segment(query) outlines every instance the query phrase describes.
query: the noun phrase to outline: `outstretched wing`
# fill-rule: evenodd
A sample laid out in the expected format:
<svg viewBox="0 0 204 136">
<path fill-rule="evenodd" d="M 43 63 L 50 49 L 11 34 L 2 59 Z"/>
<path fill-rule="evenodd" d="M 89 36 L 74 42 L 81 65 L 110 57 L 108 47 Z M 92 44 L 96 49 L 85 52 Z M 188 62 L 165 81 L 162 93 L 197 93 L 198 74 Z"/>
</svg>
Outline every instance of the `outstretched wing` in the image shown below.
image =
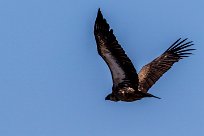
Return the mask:
<svg viewBox="0 0 204 136">
<path fill-rule="evenodd" d="M 181 38 L 180 38 L 167 49 L 162 55 L 158 57 L 148 64 L 144 66 L 143 67 L 140 71 L 138 75 L 139 79 L 139 86 L 138 88 L 140 91 L 147 92 L 158 79 L 167 71 L 171 68 L 174 63 L 179 61 L 179 60 L 184 58 L 187 57 L 193 53 L 188 52 L 196 49 L 190 49 L 189 47 L 193 46 L 192 41 L 188 42 L 185 41 L 188 39 L 185 39 L 181 41 Z"/>
<path fill-rule="evenodd" d="M 113 88 L 127 86 L 131 86 L 136 88 L 137 90 L 138 84 L 138 76 L 134 67 L 131 61 L 125 53 L 121 46 L 116 39 L 116 38 L 113 33 L 113 31 L 114 30 L 110 29 L 109 25 L 103 17 L 102 13 L 101 12 L 99 8 L 94 28 L 94 33 L 97 45 L 98 52 L 99 54 L 104 60 L 107 64 L 111 72 L 112 76 L 113 84 Z"/>
</svg>

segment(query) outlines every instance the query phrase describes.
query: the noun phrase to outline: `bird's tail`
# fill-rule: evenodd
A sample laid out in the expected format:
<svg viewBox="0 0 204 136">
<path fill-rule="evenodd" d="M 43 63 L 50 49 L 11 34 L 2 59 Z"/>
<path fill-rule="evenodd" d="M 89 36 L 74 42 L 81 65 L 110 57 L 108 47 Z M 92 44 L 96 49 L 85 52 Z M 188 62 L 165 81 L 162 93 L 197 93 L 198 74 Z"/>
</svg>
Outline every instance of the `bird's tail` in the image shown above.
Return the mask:
<svg viewBox="0 0 204 136">
<path fill-rule="evenodd" d="M 162 99 L 161 98 L 153 95 L 149 93 L 144 93 L 144 95 L 143 93 L 144 97 L 153 97 L 158 99 Z"/>
</svg>

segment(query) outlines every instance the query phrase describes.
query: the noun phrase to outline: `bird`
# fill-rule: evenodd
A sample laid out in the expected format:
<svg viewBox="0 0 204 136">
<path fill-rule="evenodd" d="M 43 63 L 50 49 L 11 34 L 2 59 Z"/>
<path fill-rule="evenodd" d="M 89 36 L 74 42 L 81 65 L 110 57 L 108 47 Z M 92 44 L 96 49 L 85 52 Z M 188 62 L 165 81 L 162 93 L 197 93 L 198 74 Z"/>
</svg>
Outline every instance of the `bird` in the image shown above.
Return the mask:
<svg viewBox="0 0 204 136">
<path fill-rule="evenodd" d="M 192 54 L 191 50 L 192 51 L 196 49 L 190 48 L 193 44 L 193 41 L 187 41 L 188 38 L 182 40 L 181 37 L 177 40 L 166 50 L 158 57 L 149 63 L 142 67 L 142 68 L 138 74 L 133 64 L 127 55 L 124 50 L 118 42 L 113 32 L 106 20 L 103 16 L 101 11 L 99 7 L 98 11 L 94 26 L 94 34 L 96 42 L 98 54 L 100 55 L 108 66 L 110 70 L 112 77 L 113 84 L 112 88 L 112 92 L 105 97 L 105 100 L 108 100 L 116 102 L 120 101 L 127 102 L 131 102 L 139 100 L 143 98 L 151 97 L 160 99 L 162 99 L 147 92 L 159 79 L 159 78 L 173 66 L 173 64 L 179 61 L 184 58 L 188 57 Z"/>
</svg>

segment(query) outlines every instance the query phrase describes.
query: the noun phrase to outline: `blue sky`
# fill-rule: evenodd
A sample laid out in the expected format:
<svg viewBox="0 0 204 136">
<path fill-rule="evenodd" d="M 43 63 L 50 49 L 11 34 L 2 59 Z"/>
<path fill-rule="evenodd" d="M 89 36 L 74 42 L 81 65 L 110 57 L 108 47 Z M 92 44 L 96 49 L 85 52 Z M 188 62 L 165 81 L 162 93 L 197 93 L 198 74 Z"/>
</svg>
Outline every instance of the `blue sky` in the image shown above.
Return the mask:
<svg viewBox="0 0 204 136">
<path fill-rule="evenodd" d="M 192 1 L 180 0 L 163 1 L 163 0 L 120 1 L 88 0 L 90 1 L 76 0 L 0 0 L 0 7 L 0 113 L 0 136 L 83 136 L 122 136 L 126 135 L 131 136 L 147 136 L 151 135 L 164 136 L 181 136 L 204 135 L 204 98 L 203 84 L 204 66 L 203 62 L 204 54 L 204 16 L 203 0 L 196 0 Z M 196 50 L 192 56 L 179 62 L 158 81 L 157 84 L 150 89 L 150 93 L 162 98 L 161 100 L 155 99 L 145 99 L 131 103 L 118 102 L 116 103 L 104 100 L 105 96 L 111 91 L 112 84 L 110 72 L 107 66 L 97 53 L 95 41 L 93 33 L 93 27 L 97 12 L 99 7 L 112 28 L 118 40 L 136 67 L 137 71 L 144 65 L 152 60 L 159 55 L 180 37 L 187 38 L 194 41 Z"/>
</svg>

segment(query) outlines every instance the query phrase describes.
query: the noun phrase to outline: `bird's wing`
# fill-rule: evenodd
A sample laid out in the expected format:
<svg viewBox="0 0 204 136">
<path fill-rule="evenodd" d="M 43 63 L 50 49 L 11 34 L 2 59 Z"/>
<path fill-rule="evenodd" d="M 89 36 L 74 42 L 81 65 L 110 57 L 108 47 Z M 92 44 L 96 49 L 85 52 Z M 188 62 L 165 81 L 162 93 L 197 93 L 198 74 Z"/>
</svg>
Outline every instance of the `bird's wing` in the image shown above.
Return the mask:
<svg viewBox="0 0 204 136">
<path fill-rule="evenodd" d="M 143 67 L 140 71 L 138 75 L 139 79 L 139 86 L 138 88 L 140 91 L 147 92 L 149 88 L 151 88 L 154 83 L 167 71 L 171 68 L 174 63 L 179 61 L 179 60 L 184 58 L 187 57 L 193 53 L 188 52 L 196 49 L 190 49 L 189 47 L 193 46 L 192 41 L 188 42 L 185 41 L 188 39 L 185 39 L 181 41 L 181 38 L 180 38 L 167 49 L 162 55 L 158 57 L 148 64 L 144 66 Z"/>
<path fill-rule="evenodd" d="M 118 42 L 116 38 L 113 33 L 113 31 L 114 30 L 110 29 L 109 25 L 103 17 L 103 16 L 99 8 L 94 28 L 94 33 L 97 45 L 98 52 L 99 54 L 104 60 L 107 64 L 111 72 L 112 76 L 113 84 L 113 88 L 119 87 L 128 86 L 134 85 L 134 87 L 138 88 L 138 76 L 134 67 L 131 61 L 125 53 L 121 46 Z"/>
</svg>

